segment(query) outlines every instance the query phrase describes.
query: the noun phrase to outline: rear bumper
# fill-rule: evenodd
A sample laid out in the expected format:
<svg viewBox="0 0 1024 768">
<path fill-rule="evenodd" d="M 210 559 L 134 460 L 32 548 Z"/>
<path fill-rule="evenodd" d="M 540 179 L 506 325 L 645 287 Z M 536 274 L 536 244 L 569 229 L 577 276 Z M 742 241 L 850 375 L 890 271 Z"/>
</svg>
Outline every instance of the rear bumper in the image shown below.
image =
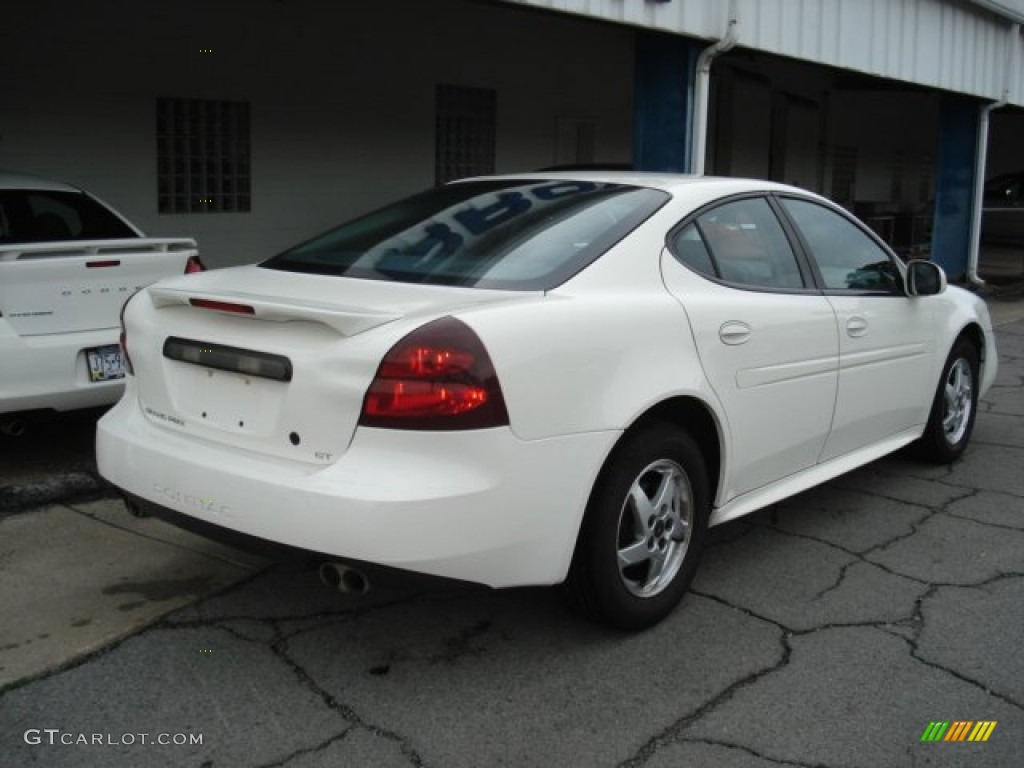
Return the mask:
<svg viewBox="0 0 1024 768">
<path fill-rule="evenodd" d="M 334 465 L 314 466 L 250 453 L 163 429 L 147 420 L 130 393 L 99 422 L 97 433 L 97 458 L 101 475 L 131 496 L 218 528 L 339 559 L 496 587 L 560 583 L 566 576 L 586 502 L 599 468 L 619 433 L 597 432 L 536 441 L 520 441 L 508 428 L 446 433 L 358 429 L 347 452 Z"/>
<path fill-rule="evenodd" d="M 337 556 L 312 549 L 305 549 L 263 539 L 220 526 L 190 515 L 184 514 L 127 493 L 123 493 L 124 500 L 135 514 L 157 518 L 167 523 L 233 548 L 270 559 L 277 562 L 301 563 L 313 569 L 327 562 L 341 561 Z M 421 588 L 486 590 L 483 585 L 382 566 L 345 557 L 343 564 L 358 570 L 367 577 L 369 584 L 400 589 L 417 589 Z"/>
<path fill-rule="evenodd" d="M 119 343 L 117 329 L 36 336 L 17 336 L 4 327 L 0 320 L 0 414 L 40 409 L 54 409 L 60 411 L 108 405 L 117 401 L 124 391 L 124 381 L 90 382 L 85 349 Z"/>
</svg>

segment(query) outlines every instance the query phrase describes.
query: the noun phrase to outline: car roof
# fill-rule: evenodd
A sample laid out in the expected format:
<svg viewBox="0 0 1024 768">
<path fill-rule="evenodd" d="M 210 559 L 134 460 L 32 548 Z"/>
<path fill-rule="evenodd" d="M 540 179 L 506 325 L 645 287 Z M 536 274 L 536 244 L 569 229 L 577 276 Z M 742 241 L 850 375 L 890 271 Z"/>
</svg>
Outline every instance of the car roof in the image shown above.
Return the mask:
<svg viewBox="0 0 1024 768">
<path fill-rule="evenodd" d="M 0 189 L 29 189 L 55 191 L 81 192 L 82 190 L 67 183 L 45 179 L 27 174 L 0 169 Z"/>
<path fill-rule="evenodd" d="M 652 188 L 676 194 L 699 189 L 703 191 L 722 195 L 761 191 L 779 191 L 796 193 L 813 197 L 817 195 L 804 189 L 766 180 L 728 177 L 702 176 L 689 174 L 624 170 L 568 170 L 564 171 L 539 171 L 531 173 L 504 174 L 461 179 L 454 183 L 486 179 L 561 180 L 619 184 Z"/>
</svg>

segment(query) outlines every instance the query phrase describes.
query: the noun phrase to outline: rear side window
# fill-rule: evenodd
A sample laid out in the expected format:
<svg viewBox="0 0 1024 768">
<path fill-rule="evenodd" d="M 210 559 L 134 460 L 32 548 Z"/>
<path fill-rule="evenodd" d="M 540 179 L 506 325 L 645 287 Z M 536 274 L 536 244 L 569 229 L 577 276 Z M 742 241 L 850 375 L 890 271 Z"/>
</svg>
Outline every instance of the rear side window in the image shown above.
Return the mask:
<svg viewBox="0 0 1024 768">
<path fill-rule="evenodd" d="M 453 184 L 427 191 L 350 222 L 264 262 L 261 266 L 273 269 L 386 281 L 519 290 L 546 290 L 561 284 L 600 256 L 665 203 L 669 195 L 656 190 L 621 185 L 574 181 L 491 180 Z"/>
<path fill-rule="evenodd" d="M 692 222 L 674 234 L 670 241 L 670 248 L 679 261 L 699 273 L 741 286 L 776 289 L 802 289 L 804 284 L 794 252 L 774 212 L 764 198 L 746 198 L 722 204 L 701 214 Z"/>
<path fill-rule="evenodd" d="M 840 214 L 816 203 L 784 197 L 781 202 L 794 221 L 808 247 L 826 288 L 833 289 L 902 294 L 902 278 L 890 255 L 860 228 Z"/>
<path fill-rule="evenodd" d="M 719 277 L 719 273 L 711 259 L 710 253 L 695 223 L 691 223 L 678 232 L 672 239 L 672 250 L 678 260 L 695 271 L 706 276 Z"/>
<path fill-rule="evenodd" d="M 23 190 L 0 190 L 0 243 L 45 242 L 75 240 L 133 238 L 138 236 L 125 222 L 92 198 L 82 193 L 55 191 Z"/>
</svg>

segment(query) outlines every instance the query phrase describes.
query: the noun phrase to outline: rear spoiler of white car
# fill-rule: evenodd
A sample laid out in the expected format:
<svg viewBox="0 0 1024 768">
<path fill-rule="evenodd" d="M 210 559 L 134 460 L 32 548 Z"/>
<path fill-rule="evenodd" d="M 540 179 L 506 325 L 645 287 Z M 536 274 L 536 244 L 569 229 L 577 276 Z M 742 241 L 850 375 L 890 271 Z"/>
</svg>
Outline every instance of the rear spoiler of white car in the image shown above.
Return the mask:
<svg viewBox="0 0 1024 768">
<path fill-rule="evenodd" d="M 324 325 L 347 337 L 401 318 L 401 313 L 381 311 L 363 307 L 351 307 L 308 300 L 288 299 L 277 299 L 236 291 L 207 292 L 153 285 L 147 288 L 154 307 L 158 309 L 169 306 L 197 306 L 215 310 L 221 305 L 244 308 L 246 315 L 273 322 L 306 321 Z"/>
<path fill-rule="evenodd" d="M 197 252 L 198 248 L 196 241 L 191 238 L 118 238 L 114 239 L 66 241 L 53 242 L 0 244 L 0 262 L 73 256 L 91 256 L 146 252 Z"/>
</svg>

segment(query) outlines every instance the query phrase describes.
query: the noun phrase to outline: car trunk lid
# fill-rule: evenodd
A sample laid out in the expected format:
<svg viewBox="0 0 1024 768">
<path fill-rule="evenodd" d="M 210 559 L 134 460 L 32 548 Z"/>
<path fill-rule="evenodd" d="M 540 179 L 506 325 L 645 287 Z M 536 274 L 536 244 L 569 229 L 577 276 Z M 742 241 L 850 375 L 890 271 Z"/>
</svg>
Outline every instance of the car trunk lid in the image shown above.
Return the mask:
<svg viewBox="0 0 1024 768">
<path fill-rule="evenodd" d="M 398 339 L 423 322 L 476 305 L 522 299 L 525 293 L 409 284 L 282 272 L 252 266 L 215 271 L 154 285 L 128 307 L 128 349 L 135 367 L 138 398 L 147 418 L 162 427 L 252 452 L 316 464 L 332 463 L 345 452 L 357 426 L 365 394 L 383 356 Z"/>
<path fill-rule="evenodd" d="M 195 240 L 176 238 L 121 238 L 108 240 L 69 241 L 57 243 L 28 243 L 0 245 L 0 311 L 11 329 L 21 337 L 116 328 L 120 309 L 126 299 L 138 290 L 161 278 L 183 273 L 188 259 L 197 255 Z"/>
</svg>

